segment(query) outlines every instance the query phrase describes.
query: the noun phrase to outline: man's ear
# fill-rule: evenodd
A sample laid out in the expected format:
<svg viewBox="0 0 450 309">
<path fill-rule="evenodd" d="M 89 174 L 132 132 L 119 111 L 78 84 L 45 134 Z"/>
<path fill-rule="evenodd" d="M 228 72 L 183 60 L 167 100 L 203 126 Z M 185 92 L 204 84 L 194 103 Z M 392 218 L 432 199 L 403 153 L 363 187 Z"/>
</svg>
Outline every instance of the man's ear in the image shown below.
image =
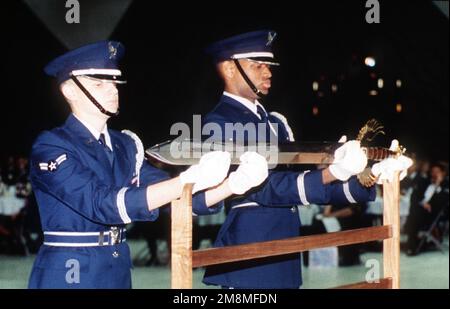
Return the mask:
<svg viewBox="0 0 450 309">
<path fill-rule="evenodd" d="M 77 90 L 75 87 L 77 86 L 71 80 L 67 80 L 61 84 L 59 88 L 63 95 L 68 101 L 72 101 L 76 98 L 77 94 Z"/>
<path fill-rule="evenodd" d="M 231 79 L 234 77 L 236 73 L 236 69 L 237 69 L 233 61 L 227 60 L 228 61 L 224 61 L 219 64 L 219 70 L 221 74 L 224 79 Z"/>
</svg>

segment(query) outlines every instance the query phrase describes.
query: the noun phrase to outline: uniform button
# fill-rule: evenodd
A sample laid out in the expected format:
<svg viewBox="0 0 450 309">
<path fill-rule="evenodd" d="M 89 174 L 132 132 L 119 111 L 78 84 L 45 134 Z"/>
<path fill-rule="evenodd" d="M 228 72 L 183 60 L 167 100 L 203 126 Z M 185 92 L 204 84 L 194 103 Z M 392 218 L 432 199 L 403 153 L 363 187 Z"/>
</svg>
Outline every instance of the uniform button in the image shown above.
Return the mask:
<svg viewBox="0 0 450 309">
<path fill-rule="evenodd" d="M 297 208 L 298 207 L 294 206 L 291 208 L 291 212 L 294 213 L 295 213 Z"/>
<path fill-rule="evenodd" d="M 112 254 L 113 257 L 116 258 L 119 256 L 119 255 L 118 251 L 114 251 Z"/>
</svg>

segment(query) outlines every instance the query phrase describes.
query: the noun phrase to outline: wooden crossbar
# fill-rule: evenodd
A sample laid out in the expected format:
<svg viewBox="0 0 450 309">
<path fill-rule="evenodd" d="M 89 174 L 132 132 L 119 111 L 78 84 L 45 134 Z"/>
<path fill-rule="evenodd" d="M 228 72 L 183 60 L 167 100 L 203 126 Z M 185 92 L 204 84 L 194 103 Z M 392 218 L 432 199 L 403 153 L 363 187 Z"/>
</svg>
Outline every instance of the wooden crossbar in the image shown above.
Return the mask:
<svg viewBox="0 0 450 309">
<path fill-rule="evenodd" d="M 376 227 L 364 228 L 309 236 L 295 237 L 278 240 L 215 248 L 206 249 L 193 251 L 193 268 L 198 267 L 252 259 L 293 253 L 307 251 L 313 249 L 335 246 L 340 246 L 386 239 L 391 237 L 390 226 L 378 226 Z"/>
</svg>

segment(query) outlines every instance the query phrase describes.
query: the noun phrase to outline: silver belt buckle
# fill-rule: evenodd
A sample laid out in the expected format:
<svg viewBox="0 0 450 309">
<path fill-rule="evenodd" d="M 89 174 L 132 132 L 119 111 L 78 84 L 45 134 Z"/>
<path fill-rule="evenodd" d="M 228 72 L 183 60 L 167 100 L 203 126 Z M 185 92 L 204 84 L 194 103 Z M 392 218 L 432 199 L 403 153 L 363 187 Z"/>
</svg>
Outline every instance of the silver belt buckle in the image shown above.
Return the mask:
<svg viewBox="0 0 450 309">
<path fill-rule="evenodd" d="M 110 231 L 111 243 L 113 245 L 119 244 L 120 242 L 120 231 L 118 227 L 111 227 Z"/>
</svg>

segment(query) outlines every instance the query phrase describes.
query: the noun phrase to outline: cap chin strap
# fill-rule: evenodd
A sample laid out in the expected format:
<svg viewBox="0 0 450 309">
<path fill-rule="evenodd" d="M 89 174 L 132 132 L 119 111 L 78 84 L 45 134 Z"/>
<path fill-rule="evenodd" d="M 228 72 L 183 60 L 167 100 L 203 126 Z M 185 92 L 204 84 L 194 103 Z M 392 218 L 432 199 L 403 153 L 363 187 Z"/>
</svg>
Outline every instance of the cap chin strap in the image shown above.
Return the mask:
<svg viewBox="0 0 450 309">
<path fill-rule="evenodd" d="M 108 111 L 97 101 L 81 83 L 77 78 L 77 77 L 72 75 L 71 78 L 75 83 L 87 97 L 102 113 L 111 117 L 116 116 L 119 114 L 119 109 L 114 113 Z"/>
<path fill-rule="evenodd" d="M 239 72 L 253 92 L 260 98 L 262 99 L 267 96 L 264 94 L 257 88 L 256 87 L 249 78 L 244 71 L 238 60 L 239 59 L 233 59 L 234 62 L 237 67 Z"/>
</svg>

